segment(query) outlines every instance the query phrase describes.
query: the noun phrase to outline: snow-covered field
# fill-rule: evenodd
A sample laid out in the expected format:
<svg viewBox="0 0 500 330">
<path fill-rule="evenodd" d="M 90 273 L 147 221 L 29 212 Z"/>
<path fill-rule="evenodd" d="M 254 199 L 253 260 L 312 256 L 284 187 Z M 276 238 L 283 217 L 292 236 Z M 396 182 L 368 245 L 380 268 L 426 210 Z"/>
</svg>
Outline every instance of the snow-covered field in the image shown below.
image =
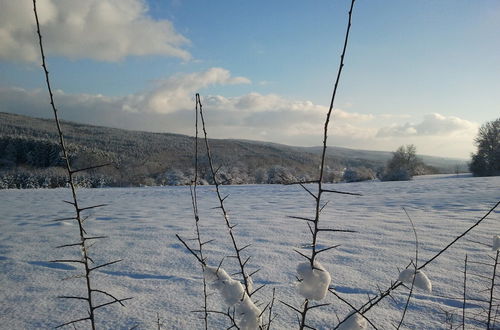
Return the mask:
<svg viewBox="0 0 500 330">
<path fill-rule="evenodd" d="M 381 289 L 387 288 L 414 256 L 415 243 L 412 228 L 402 208 L 406 209 L 413 220 L 419 237 L 419 264 L 427 260 L 486 213 L 500 198 L 500 177 L 484 178 L 445 176 L 426 176 L 407 182 L 375 182 L 336 184 L 334 189 L 363 193 L 363 197 L 331 195 L 321 220 L 324 226 L 354 230 L 358 233 L 321 233 L 319 246 L 341 244 L 340 248 L 321 254 L 319 260 L 332 276 L 331 287 L 357 307 Z M 120 329 L 156 329 L 157 312 L 166 329 L 200 329 L 204 324 L 193 311 L 201 308 L 202 277 L 199 265 L 177 240 L 175 234 L 187 238 L 194 237 L 194 224 L 188 187 L 147 188 L 79 190 L 82 205 L 109 203 L 107 207 L 93 210 L 87 224 L 89 234 L 110 236 L 92 247 L 91 254 L 97 264 L 117 259 L 124 261 L 94 272 L 94 284 L 120 297 L 132 297 L 125 308 L 115 305 L 100 310 L 96 315 L 99 328 Z M 80 302 L 57 299 L 57 295 L 76 295 L 82 291 L 81 279 L 73 278 L 80 273 L 73 264 L 51 263 L 47 261 L 79 255 L 77 250 L 53 248 L 59 245 L 73 243 L 79 239 L 75 223 L 50 220 L 72 215 L 71 206 L 61 202 L 71 196 L 67 189 L 41 190 L 0 190 L 0 329 L 52 328 L 71 319 L 87 316 Z M 248 270 L 262 269 L 253 277 L 255 285 L 268 284 L 256 297 L 265 304 L 271 300 L 272 288 L 276 288 L 276 298 L 298 307 L 303 299 L 297 292 L 296 267 L 305 260 L 293 251 L 310 242 L 309 231 L 304 223 L 286 216 L 313 216 L 313 202 L 307 193 L 298 186 L 265 185 L 223 186 L 222 191 L 231 195 L 226 201 L 239 245 L 253 244 L 242 253 L 251 257 Z M 432 283 L 432 293 L 416 288 L 405 321 L 406 327 L 414 329 L 450 328 L 446 318 L 452 313 L 455 327 L 460 322 L 462 301 L 464 257 L 467 252 L 469 261 L 491 263 L 491 247 L 493 235 L 500 234 L 500 210 L 496 210 L 482 224 L 426 268 L 425 272 Z M 199 187 L 199 206 L 203 239 L 217 240 L 205 248 L 209 263 L 216 267 L 224 256 L 232 254 L 226 228 L 218 208 L 213 186 Z M 488 280 L 493 268 L 480 264 L 469 264 L 466 316 L 471 318 L 482 311 L 483 303 L 470 298 L 487 298 Z M 399 322 L 408 291 L 402 287 L 366 315 L 380 329 L 388 329 Z M 332 329 L 351 309 L 330 293 L 321 301 L 332 304 L 309 312 L 310 325 L 322 329 Z M 276 300 L 274 310 L 277 314 L 273 329 L 296 328 L 296 319 L 291 310 Z M 211 309 L 224 310 L 221 297 L 214 293 L 210 298 Z M 222 329 L 226 319 L 211 315 L 211 329 Z M 223 267 L 230 273 L 236 270 L 235 260 L 226 258 Z M 467 328 L 484 328 L 470 320 Z"/>
</svg>

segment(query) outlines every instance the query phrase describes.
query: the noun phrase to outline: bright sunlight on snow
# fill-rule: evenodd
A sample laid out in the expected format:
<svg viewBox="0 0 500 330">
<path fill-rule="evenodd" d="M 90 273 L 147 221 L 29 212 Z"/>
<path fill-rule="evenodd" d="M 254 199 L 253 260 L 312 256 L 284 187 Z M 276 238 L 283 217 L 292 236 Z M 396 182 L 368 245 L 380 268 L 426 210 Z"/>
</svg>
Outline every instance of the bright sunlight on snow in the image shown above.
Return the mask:
<svg viewBox="0 0 500 330">
<path fill-rule="evenodd" d="M 267 185 L 221 186 L 223 193 L 231 196 L 224 202 L 235 225 L 234 233 L 242 245 L 253 244 L 241 253 L 251 258 L 247 265 L 249 273 L 261 268 L 252 278 L 256 286 L 266 285 L 261 291 L 242 301 L 244 287 L 236 281 L 238 268 L 231 256 L 232 251 L 225 224 L 218 209 L 213 186 L 200 186 L 198 199 L 202 240 L 216 240 L 204 247 L 208 265 L 219 265 L 224 257 L 221 269 L 208 280 L 209 304 L 213 310 L 226 311 L 229 305 L 239 304 L 250 317 L 239 321 L 242 327 L 252 328 L 258 320 L 258 312 L 272 299 L 272 288 L 276 289 L 274 329 L 296 328 L 296 314 L 279 300 L 299 308 L 304 299 L 299 292 L 329 305 L 311 310 L 308 315 L 309 325 L 321 329 L 333 329 L 340 320 L 354 310 L 326 290 L 327 286 L 356 308 L 392 284 L 416 254 L 413 230 L 402 208 L 406 209 L 413 221 L 419 238 L 419 266 L 425 262 L 484 215 L 500 198 L 500 177 L 479 178 L 451 175 L 418 177 L 408 182 L 371 182 L 335 184 L 334 189 L 360 193 L 364 196 L 330 195 L 330 202 L 322 212 L 322 226 L 352 230 L 356 233 L 321 232 L 317 249 L 339 244 L 337 248 L 321 254 L 317 266 L 329 271 L 311 271 L 310 266 L 297 265 L 305 261 L 294 249 L 306 251 L 311 234 L 305 223 L 286 216 L 290 215 L 306 217 L 314 213 L 314 204 L 309 195 L 299 186 Z M 90 252 L 96 264 L 117 259 L 124 261 L 95 271 L 92 280 L 97 288 L 104 288 L 119 297 L 134 297 L 123 307 L 116 305 L 103 308 L 96 313 L 97 327 L 115 329 L 156 329 L 157 314 L 166 329 L 201 329 L 204 323 L 198 311 L 203 307 L 202 271 L 198 262 L 176 238 L 175 233 L 187 238 L 195 237 L 189 187 L 154 187 L 149 188 L 108 188 L 79 191 L 82 206 L 106 203 L 110 206 L 88 211 L 87 229 L 89 234 L 110 236 L 92 246 Z M 51 220 L 72 215 L 72 207 L 61 201 L 70 197 L 68 189 L 40 190 L 0 190 L 0 329 L 51 328 L 85 314 L 84 305 L 80 301 L 56 299 L 62 295 L 78 295 L 83 291 L 78 265 L 51 261 L 81 254 L 78 250 L 71 252 L 54 247 L 78 241 L 76 224 L 70 221 L 55 222 Z M 405 319 L 405 326 L 415 329 L 434 329 L 450 327 L 450 315 L 455 315 L 455 326 L 462 311 L 464 258 L 466 253 L 469 261 L 466 312 L 467 329 L 485 328 L 472 319 L 484 309 L 485 289 L 488 285 L 483 277 L 473 275 L 491 276 L 491 268 L 480 263 L 491 263 L 492 234 L 500 232 L 500 214 L 497 210 L 450 249 L 423 269 L 432 281 L 432 291 L 414 290 Z M 401 286 L 388 298 L 365 314 L 381 330 L 399 322 L 410 290 Z M 226 328 L 226 317 L 211 313 L 209 319 L 212 329 Z M 369 326 L 360 315 L 345 323 L 358 325 L 347 329 L 362 329 Z M 297 276 L 303 280 L 298 285 Z"/>
</svg>

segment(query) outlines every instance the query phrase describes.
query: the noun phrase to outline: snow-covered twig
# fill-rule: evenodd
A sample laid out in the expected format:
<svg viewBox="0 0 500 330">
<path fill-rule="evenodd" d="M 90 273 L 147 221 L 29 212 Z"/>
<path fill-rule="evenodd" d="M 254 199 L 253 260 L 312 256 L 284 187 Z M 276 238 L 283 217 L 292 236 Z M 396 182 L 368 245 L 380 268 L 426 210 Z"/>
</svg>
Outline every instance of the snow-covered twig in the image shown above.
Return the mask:
<svg viewBox="0 0 500 330">
<path fill-rule="evenodd" d="M 491 213 L 495 211 L 500 204 L 500 201 L 498 201 L 478 220 L 466 230 L 458 236 L 432 257 L 420 266 L 419 265 L 418 270 L 421 270 L 437 258 L 455 244 L 459 240 L 468 234 L 472 230 L 483 222 Z M 404 282 L 398 281 L 392 283 L 385 291 L 381 291 L 377 297 L 371 298 L 360 307 L 359 310 L 361 314 L 364 314 L 377 305 L 383 300 L 387 297 L 390 296 L 391 292 L 402 286 Z M 349 315 L 343 320 L 342 320 L 336 328 L 345 322 L 350 315 Z M 407 268 L 412 264 L 410 264 L 405 268 Z"/>
<path fill-rule="evenodd" d="M 208 314 L 214 312 L 208 309 L 207 298 L 207 280 L 211 280 L 211 285 L 218 290 L 223 297 L 229 309 L 227 313 L 221 312 L 216 312 L 229 316 L 232 322 L 231 326 L 240 329 L 255 329 L 260 325 L 263 312 L 254 303 L 251 299 L 251 296 L 261 289 L 263 286 L 253 290 L 251 276 L 256 273 L 247 274 L 245 268 L 249 258 L 243 260 L 241 252 L 250 245 L 239 248 L 233 231 L 234 225 L 230 223 L 224 202 L 227 197 L 222 197 L 221 193 L 219 188 L 220 184 L 217 179 L 217 171 L 214 166 L 211 154 L 200 95 L 197 93 L 195 97 L 196 101 L 196 127 L 195 150 L 195 175 L 193 184 L 190 189 L 196 228 L 196 236 L 195 240 L 199 243 L 196 250 L 192 248 L 178 235 L 176 235 L 179 240 L 186 248 L 198 261 L 201 264 L 203 272 L 204 298 L 204 306 L 203 310 L 205 322 L 205 329 L 208 329 Z M 201 238 L 196 190 L 198 177 L 198 113 L 201 119 L 204 138 L 208 161 L 209 166 L 215 186 L 220 208 L 230 237 L 235 254 L 233 257 L 237 259 L 240 270 L 237 274 L 241 274 L 243 285 L 238 281 L 233 279 L 221 268 L 222 260 L 217 268 L 211 267 L 207 265 L 206 260 L 203 254 L 203 246 L 209 242 L 203 242 Z M 270 318 L 268 324 L 270 326 L 272 314 L 270 311 Z M 235 312 L 231 316 L 230 308 Z M 272 305 L 274 301 L 274 292 Z M 236 310 L 238 313 L 236 317 Z"/>
<path fill-rule="evenodd" d="M 83 225 L 86 218 L 82 216 L 82 212 L 87 210 L 105 206 L 105 204 L 96 205 L 85 207 L 80 207 L 77 197 L 74 175 L 78 172 L 103 167 L 110 164 L 104 164 L 78 169 L 72 169 L 69 157 L 61 127 L 49 77 L 49 73 L 47 65 L 44 51 L 36 1 L 37 0 L 33 0 L 33 9 L 35 18 L 41 58 L 47 88 L 50 99 L 50 103 L 54 117 L 61 149 L 68 178 L 68 183 L 71 191 L 72 201 L 64 201 L 73 206 L 75 213 L 74 217 L 68 218 L 71 220 L 76 220 L 78 226 L 80 242 L 76 243 L 62 245 L 58 248 L 63 248 L 77 246 L 80 248 L 82 256 L 81 260 L 68 260 L 68 262 L 74 262 L 82 264 L 85 270 L 84 275 L 86 292 L 86 296 L 59 296 L 63 299 L 74 299 L 86 301 L 88 306 L 88 316 L 83 318 L 76 319 L 59 325 L 57 328 L 75 324 L 84 321 L 89 321 L 92 329 L 95 329 L 95 311 L 100 308 L 113 304 L 118 303 L 123 306 L 123 302 L 132 298 L 119 299 L 105 291 L 94 289 L 91 283 L 90 276 L 92 271 L 119 262 L 120 260 L 105 263 L 98 266 L 92 267 L 93 261 L 89 254 L 90 245 L 87 241 L 103 238 L 105 237 L 89 237 Z M 94 304 L 93 293 L 99 293 L 113 300 L 98 305 Z"/>
<path fill-rule="evenodd" d="M 215 170 L 210 147 L 208 140 L 208 135 L 206 127 L 200 95 L 197 92 L 196 97 L 196 101 L 199 107 L 199 111 L 202 124 L 202 128 L 204 133 L 204 138 L 208 162 L 212 177 L 216 190 L 216 194 L 219 201 L 219 207 L 221 210 L 232 244 L 235 253 L 235 257 L 238 262 L 240 270 L 239 272 L 242 278 L 245 290 L 248 296 L 251 297 L 253 293 L 250 287 L 248 274 L 246 272 L 245 268 L 247 261 L 244 261 L 241 252 L 247 247 L 239 248 L 233 231 L 235 225 L 230 222 L 229 217 L 224 202 L 227 197 L 222 197 L 220 189 L 220 184 L 217 178 L 217 171 Z"/>
<path fill-rule="evenodd" d="M 260 325 L 260 323 L 262 312 L 254 303 L 243 286 L 239 281 L 233 279 L 225 270 L 220 267 L 211 267 L 207 266 L 205 269 L 208 279 L 213 287 L 218 290 L 229 308 L 234 308 L 236 314 L 238 318 L 235 322 L 240 329 L 245 330 L 250 330 L 257 329 Z"/>
<path fill-rule="evenodd" d="M 302 281 L 298 286 L 300 294 L 305 298 L 300 314 L 299 329 L 310 328 L 307 324 L 307 314 L 311 309 L 319 307 L 321 305 L 310 306 L 310 300 L 318 300 L 323 299 L 327 291 L 331 279 L 328 273 L 316 260 L 318 254 L 334 248 L 334 246 L 318 250 L 317 244 L 319 232 L 328 230 L 319 228 L 320 214 L 324 206 L 322 200 L 323 193 L 339 193 L 344 194 L 357 195 L 323 188 L 322 182 L 324 177 L 326 156 L 328 133 L 328 128 L 331 118 L 336 95 L 338 88 L 340 79 L 344 65 L 344 60 L 347 48 L 351 26 L 352 14 L 355 0 L 351 0 L 348 16 L 348 21 L 343 46 L 336 78 L 328 111 L 324 122 L 323 137 L 323 142 L 318 180 L 314 181 L 317 185 L 317 194 L 315 194 L 302 183 L 298 183 L 315 201 L 315 212 L 314 219 L 307 219 L 307 224 L 312 236 L 311 251 L 310 257 L 298 251 L 297 252 L 308 260 L 308 263 L 301 264 L 296 268 L 299 274 L 298 278 Z M 318 280 L 318 282 L 313 281 Z"/>
<path fill-rule="evenodd" d="M 329 291 L 336 297 L 351 308 L 353 311 L 354 312 L 350 313 L 351 317 L 354 315 L 359 315 L 362 317 L 376 330 L 378 329 L 372 321 L 366 316 L 360 313 L 358 309 L 348 301 L 335 292 L 336 291 L 332 288 L 329 288 Z"/>
</svg>

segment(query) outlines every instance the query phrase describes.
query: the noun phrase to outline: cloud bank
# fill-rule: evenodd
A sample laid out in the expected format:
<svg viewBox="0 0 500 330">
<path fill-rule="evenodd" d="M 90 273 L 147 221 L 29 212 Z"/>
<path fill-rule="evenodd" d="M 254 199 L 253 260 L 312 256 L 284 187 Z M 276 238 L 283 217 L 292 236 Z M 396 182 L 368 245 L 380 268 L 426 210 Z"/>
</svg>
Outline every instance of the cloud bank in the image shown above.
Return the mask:
<svg viewBox="0 0 500 330">
<path fill-rule="evenodd" d="M 244 77 L 233 77 L 228 70 L 221 68 L 212 68 L 205 71 L 186 74 L 178 74 L 159 81 L 148 89 L 125 97 L 113 97 L 85 94 L 67 94 L 60 90 L 55 91 L 55 99 L 62 119 L 91 124 L 129 129 L 194 135 L 194 94 L 208 87 L 239 84 L 249 84 L 250 80 Z M 311 146 L 321 144 L 324 118 L 328 108 L 306 100 L 291 100 L 275 94 L 251 93 L 230 97 L 219 95 L 209 95 L 202 98 L 210 137 L 216 138 L 233 138 L 269 141 L 294 145 Z M 421 154 L 465 158 L 474 150 L 473 140 L 478 128 L 477 124 L 460 118 L 433 113 L 425 115 L 413 124 L 406 115 L 365 114 L 335 109 L 329 132 L 329 141 L 331 145 L 374 150 L 395 150 L 399 145 L 414 143 Z M 50 117 L 49 99 L 44 89 L 29 90 L 8 87 L 0 89 L 0 111 L 12 112 L 37 117 Z"/>
<path fill-rule="evenodd" d="M 381 128 L 377 133 L 377 137 L 398 137 L 421 136 L 434 136 L 455 134 L 472 130 L 476 130 L 477 128 L 475 124 L 457 117 L 452 116 L 446 117 L 436 113 L 425 115 L 422 122 L 416 124 L 408 123 Z"/>
<path fill-rule="evenodd" d="M 144 0 L 38 0 L 37 4 L 39 19 L 44 39 L 44 45 L 48 55 L 59 55 L 74 59 L 88 58 L 103 61 L 115 61 L 120 60 L 127 56 L 156 55 L 172 56 L 188 61 L 192 55 L 182 47 L 189 45 L 190 41 L 175 30 L 171 22 L 167 20 L 155 20 L 147 15 L 148 8 Z M 0 59 L 39 63 L 39 53 L 35 29 L 32 2 L 25 0 L 0 0 Z"/>
</svg>

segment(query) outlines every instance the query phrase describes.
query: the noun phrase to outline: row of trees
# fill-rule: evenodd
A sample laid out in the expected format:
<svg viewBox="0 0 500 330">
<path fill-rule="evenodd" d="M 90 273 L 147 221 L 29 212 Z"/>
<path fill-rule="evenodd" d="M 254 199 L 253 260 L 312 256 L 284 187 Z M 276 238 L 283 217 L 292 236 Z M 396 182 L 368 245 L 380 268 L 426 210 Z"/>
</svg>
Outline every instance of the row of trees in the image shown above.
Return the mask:
<svg viewBox="0 0 500 330">
<path fill-rule="evenodd" d="M 63 168 L 47 168 L 49 169 L 35 170 L 36 171 L 30 170 L 18 169 L 14 171 L 8 171 L 0 172 L 0 189 L 27 189 L 50 188 L 67 187 L 68 183 L 67 176 Z M 87 188 L 98 188 L 113 185 L 106 177 L 98 175 L 88 175 L 83 174 L 75 177 L 75 182 L 77 186 Z"/>
</svg>

